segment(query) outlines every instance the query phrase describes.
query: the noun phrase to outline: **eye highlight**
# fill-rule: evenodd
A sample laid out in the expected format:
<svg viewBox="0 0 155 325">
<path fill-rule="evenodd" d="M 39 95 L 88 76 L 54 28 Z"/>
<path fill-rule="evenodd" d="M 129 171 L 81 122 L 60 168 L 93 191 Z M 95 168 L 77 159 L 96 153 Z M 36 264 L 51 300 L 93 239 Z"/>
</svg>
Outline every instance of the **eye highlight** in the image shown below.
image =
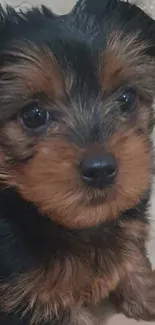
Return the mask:
<svg viewBox="0 0 155 325">
<path fill-rule="evenodd" d="M 36 131 L 42 131 L 47 124 L 50 119 L 50 115 L 48 111 L 44 110 L 37 102 L 32 102 L 23 107 L 23 108 L 20 112 L 19 117 L 20 121 L 25 128 L 29 130 Z"/>
<path fill-rule="evenodd" d="M 117 100 L 122 113 L 128 113 L 132 112 L 136 108 L 138 101 L 138 96 L 136 92 L 131 88 L 126 88 L 128 89 L 123 89 L 118 98 L 118 100 Z"/>
</svg>

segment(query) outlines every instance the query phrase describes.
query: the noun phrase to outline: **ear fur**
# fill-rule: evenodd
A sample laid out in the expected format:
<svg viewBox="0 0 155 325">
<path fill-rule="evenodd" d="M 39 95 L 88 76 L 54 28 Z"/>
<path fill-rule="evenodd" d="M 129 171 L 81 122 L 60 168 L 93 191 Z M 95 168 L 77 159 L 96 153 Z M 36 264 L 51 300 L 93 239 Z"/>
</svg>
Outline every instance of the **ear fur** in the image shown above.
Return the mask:
<svg viewBox="0 0 155 325">
<path fill-rule="evenodd" d="M 94 16 L 99 20 L 104 16 L 104 13 L 106 13 L 109 11 L 113 11 L 116 7 L 119 2 L 119 0 L 79 0 L 77 4 L 75 6 L 73 10 L 73 13 L 76 15 L 81 15 L 79 14 Z"/>
<path fill-rule="evenodd" d="M 144 40 L 148 42 L 148 54 L 154 56 L 155 56 L 155 21 L 136 5 L 132 4 L 127 0 L 94 0 L 79 0 L 73 9 L 71 14 L 79 27 L 79 29 L 85 20 L 87 25 L 87 19 L 92 18 L 94 23 L 101 24 L 103 32 L 105 28 L 109 28 L 113 31 L 117 27 L 123 31 L 123 34 L 127 34 L 132 33 L 132 34 L 139 33 L 139 40 L 142 41 Z"/>
</svg>

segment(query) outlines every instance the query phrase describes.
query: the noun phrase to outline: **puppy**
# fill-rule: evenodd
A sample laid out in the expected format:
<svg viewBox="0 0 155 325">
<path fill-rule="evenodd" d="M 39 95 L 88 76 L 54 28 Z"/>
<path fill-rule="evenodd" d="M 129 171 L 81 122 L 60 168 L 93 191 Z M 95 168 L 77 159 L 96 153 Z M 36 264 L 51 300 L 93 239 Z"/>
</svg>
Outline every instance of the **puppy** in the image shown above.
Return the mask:
<svg viewBox="0 0 155 325">
<path fill-rule="evenodd" d="M 12 8 L 0 9 L 0 182 L 1 186 L 0 205 L 0 325 L 72 325 L 95 324 L 90 307 L 98 304 L 108 297 L 115 303 L 117 310 L 134 319 L 155 320 L 155 276 L 148 259 L 145 247 L 148 235 L 149 219 L 148 212 L 153 172 L 153 148 L 151 140 L 151 132 L 154 124 L 153 103 L 155 88 L 155 22 L 134 5 L 115 0 L 80 0 L 69 15 L 57 16 L 45 7 L 17 13 Z"/>
</svg>

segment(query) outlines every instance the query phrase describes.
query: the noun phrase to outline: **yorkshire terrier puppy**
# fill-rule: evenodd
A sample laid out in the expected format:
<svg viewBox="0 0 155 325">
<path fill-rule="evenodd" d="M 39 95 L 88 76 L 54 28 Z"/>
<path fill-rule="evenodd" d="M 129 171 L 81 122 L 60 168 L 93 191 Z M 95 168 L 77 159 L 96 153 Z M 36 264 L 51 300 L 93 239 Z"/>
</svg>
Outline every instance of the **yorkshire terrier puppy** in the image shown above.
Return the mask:
<svg viewBox="0 0 155 325">
<path fill-rule="evenodd" d="M 148 210 L 153 172 L 153 146 L 151 140 L 151 134 L 154 123 L 153 102 L 155 91 L 155 22 L 135 5 L 115 0 L 80 0 L 69 15 L 57 16 L 45 7 L 16 13 L 12 8 L 0 9 L 0 182 L 1 186 L 0 207 L 0 325 L 72 325 L 95 324 L 96 320 L 91 317 L 91 306 L 96 305 L 108 297 L 115 303 L 117 310 L 134 319 L 155 320 L 155 276 L 148 258 L 146 250 L 149 222 Z"/>
</svg>

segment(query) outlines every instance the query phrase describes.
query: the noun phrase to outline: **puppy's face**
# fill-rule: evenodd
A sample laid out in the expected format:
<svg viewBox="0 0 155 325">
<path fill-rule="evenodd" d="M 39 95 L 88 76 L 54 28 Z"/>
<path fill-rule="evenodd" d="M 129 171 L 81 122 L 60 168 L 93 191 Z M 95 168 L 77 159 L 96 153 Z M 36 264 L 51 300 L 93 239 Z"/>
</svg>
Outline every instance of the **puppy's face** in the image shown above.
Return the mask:
<svg viewBox="0 0 155 325">
<path fill-rule="evenodd" d="M 113 1 L 103 8 L 102 19 L 93 5 L 83 1 L 81 6 L 80 2 L 70 15 L 62 17 L 56 17 L 45 9 L 41 12 L 36 10 L 20 15 L 10 10 L 4 20 L 2 43 L 0 51 L 0 118 L 1 128 L 0 132 L 1 160 L 0 173 L 1 183 L 7 186 L 15 187 L 23 198 L 34 203 L 42 214 L 67 227 L 76 228 L 93 226 L 106 220 L 117 218 L 120 213 L 137 205 L 150 187 L 152 172 L 152 153 L 150 139 L 150 135 L 153 122 L 153 112 L 152 107 L 154 91 L 155 67 L 153 41 L 147 38 L 147 29 L 153 28 L 153 22 L 135 7 L 131 7 L 128 3 L 117 3 Z"/>
</svg>

